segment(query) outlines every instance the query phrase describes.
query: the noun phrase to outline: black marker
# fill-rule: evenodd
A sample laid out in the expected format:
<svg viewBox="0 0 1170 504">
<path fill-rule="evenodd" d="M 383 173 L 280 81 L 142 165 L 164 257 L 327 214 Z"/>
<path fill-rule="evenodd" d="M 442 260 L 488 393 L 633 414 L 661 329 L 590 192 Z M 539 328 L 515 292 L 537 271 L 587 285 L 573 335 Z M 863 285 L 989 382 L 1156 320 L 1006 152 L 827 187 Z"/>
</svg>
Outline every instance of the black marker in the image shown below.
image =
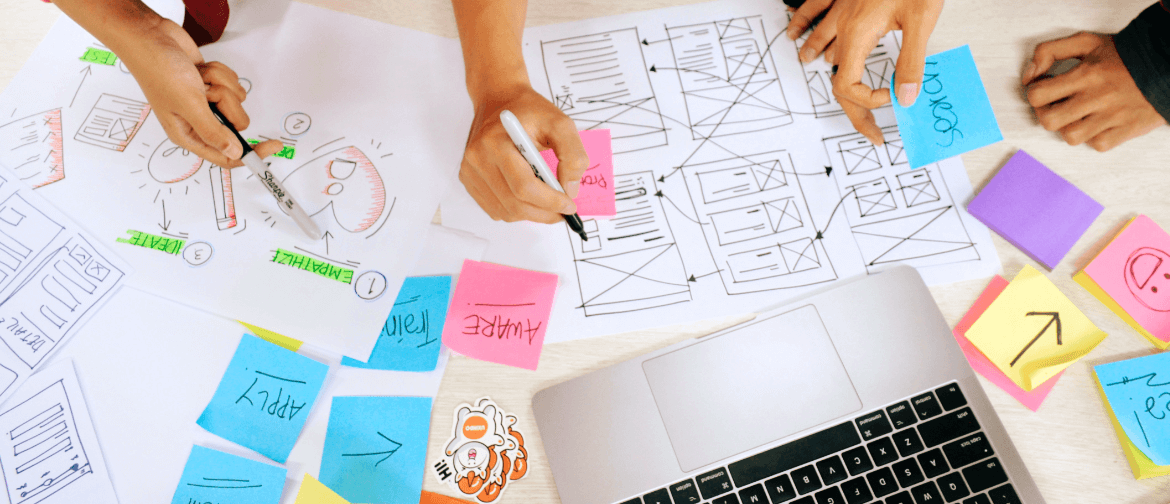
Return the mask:
<svg viewBox="0 0 1170 504">
<path fill-rule="evenodd" d="M 523 156 L 530 165 L 535 175 L 549 186 L 562 193 L 566 193 L 540 155 L 534 143 L 525 132 L 522 126 L 514 114 L 506 110 L 500 114 L 501 121 L 507 133 Z M 576 213 L 569 215 L 563 215 L 569 227 L 581 237 L 583 241 L 587 241 L 588 237 L 584 229 L 583 223 L 578 215 Z"/>
</svg>

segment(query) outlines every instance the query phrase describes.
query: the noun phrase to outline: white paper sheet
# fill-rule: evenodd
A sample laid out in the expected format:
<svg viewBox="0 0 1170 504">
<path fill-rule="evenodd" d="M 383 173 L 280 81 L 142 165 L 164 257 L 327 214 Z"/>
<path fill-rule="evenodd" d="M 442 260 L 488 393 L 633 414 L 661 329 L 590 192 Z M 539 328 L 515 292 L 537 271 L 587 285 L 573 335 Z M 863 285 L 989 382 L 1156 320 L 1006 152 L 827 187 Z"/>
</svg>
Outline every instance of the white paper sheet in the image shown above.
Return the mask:
<svg viewBox="0 0 1170 504">
<path fill-rule="evenodd" d="M 8 434 L 0 438 L 0 458 L 8 502 L 15 504 L 71 504 L 83 502 L 97 504 L 114 504 L 118 503 L 91 418 L 72 361 L 64 360 L 38 373 L 26 383 L 0 413 L 0 431 Z"/>
<path fill-rule="evenodd" d="M 141 272 L 130 284 L 192 306 L 260 326 L 341 354 L 368 356 L 405 275 L 414 263 L 439 200 L 454 180 L 472 111 L 465 91 L 457 41 L 282 0 L 251 0 L 234 9 L 223 40 L 201 49 L 206 59 L 223 61 L 237 71 L 250 95 L 245 103 L 252 125 L 242 133 L 252 139 L 278 138 L 294 149 L 293 159 L 269 157 L 273 170 L 328 234 L 318 241 L 306 238 L 246 169 L 226 170 L 202 161 L 170 143 L 131 75 L 120 65 L 89 64 L 78 59 L 96 41 L 64 17 L 0 98 L 0 163 L 9 165 L 46 197 L 79 220 Z M 130 229 L 170 239 L 175 254 L 114 241 L 131 237 Z M 311 258 L 341 281 L 273 261 L 289 257 L 278 249 Z M 35 131 L 36 142 L 25 141 Z"/>
<path fill-rule="evenodd" d="M 833 99 L 829 85 L 830 68 L 821 60 L 806 66 L 797 60 L 797 45 L 783 36 L 788 17 L 782 3 L 771 0 L 728 0 L 526 29 L 525 56 L 533 86 L 576 121 L 578 129 L 609 128 L 612 134 L 618 215 L 613 219 L 585 221 L 591 239 L 583 241 L 562 225 L 493 223 L 464 191 L 452 190 L 442 203 L 443 223 L 490 239 L 487 261 L 557 273 L 562 279 L 546 342 L 556 342 L 748 312 L 798 296 L 843 278 L 875 272 L 895 264 L 912 264 L 933 284 L 992 275 L 1001 268 L 987 229 L 964 211 L 973 191 L 960 158 L 912 171 L 906 163 L 892 113 L 886 108 L 875 112 L 891 143 L 875 148 L 853 129 Z M 896 32 L 884 37 L 867 60 L 867 83 L 880 85 L 892 75 L 900 41 Z"/>
</svg>

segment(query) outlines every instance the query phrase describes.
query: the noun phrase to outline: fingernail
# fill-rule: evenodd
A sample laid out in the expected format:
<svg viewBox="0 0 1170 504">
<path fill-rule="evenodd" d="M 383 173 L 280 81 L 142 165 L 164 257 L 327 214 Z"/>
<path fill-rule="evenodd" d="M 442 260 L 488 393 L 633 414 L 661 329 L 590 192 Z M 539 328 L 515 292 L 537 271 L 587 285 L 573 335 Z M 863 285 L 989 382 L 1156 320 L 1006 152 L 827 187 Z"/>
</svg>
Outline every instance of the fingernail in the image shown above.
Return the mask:
<svg viewBox="0 0 1170 504">
<path fill-rule="evenodd" d="M 580 187 L 580 181 L 572 181 L 565 185 L 566 193 L 571 199 L 575 199 L 578 196 Z"/>
<path fill-rule="evenodd" d="M 571 201 L 562 208 L 561 213 L 566 215 L 573 214 L 577 212 L 577 205 Z"/>
<path fill-rule="evenodd" d="M 796 40 L 797 36 L 797 35 L 794 29 L 789 28 L 786 33 L 787 37 L 791 40 Z"/>
<path fill-rule="evenodd" d="M 919 85 L 916 83 L 904 83 L 899 86 L 898 97 L 899 105 L 903 107 L 909 107 L 914 104 L 918 95 Z"/>
<path fill-rule="evenodd" d="M 1036 70 L 1036 64 L 1033 62 L 1029 64 L 1024 75 L 1024 81 L 1029 81 L 1033 76 Z"/>
<path fill-rule="evenodd" d="M 800 58 L 802 62 L 807 63 L 811 62 L 813 58 L 813 52 L 811 47 L 807 47 L 802 49 L 800 53 Z"/>
<path fill-rule="evenodd" d="M 225 149 L 224 154 L 231 159 L 239 159 L 243 156 L 242 147 L 237 143 L 233 142 Z"/>
</svg>

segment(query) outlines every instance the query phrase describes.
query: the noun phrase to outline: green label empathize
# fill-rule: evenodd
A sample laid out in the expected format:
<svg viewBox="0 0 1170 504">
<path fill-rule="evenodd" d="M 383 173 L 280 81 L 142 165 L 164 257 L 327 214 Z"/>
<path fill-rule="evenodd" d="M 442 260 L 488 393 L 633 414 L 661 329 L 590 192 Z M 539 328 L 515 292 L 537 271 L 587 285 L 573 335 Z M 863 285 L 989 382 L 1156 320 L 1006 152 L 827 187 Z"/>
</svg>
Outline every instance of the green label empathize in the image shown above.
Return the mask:
<svg viewBox="0 0 1170 504">
<path fill-rule="evenodd" d="M 154 235 L 136 230 L 128 230 L 129 238 L 118 238 L 116 242 L 147 248 L 164 252 L 168 254 L 177 255 L 181 252 L 185 244 L 185 240 Z"/>
<path fill-rule="evenodd" d="M 323 276 L 323 277 L 338 281 L 343 283 L 350 284 L 353 278 L 354 271 L 303 255 L 291 252 L 281 249 L 277 249 L 273 258 L 272 262 L 300 269 Z"/>
</svg>

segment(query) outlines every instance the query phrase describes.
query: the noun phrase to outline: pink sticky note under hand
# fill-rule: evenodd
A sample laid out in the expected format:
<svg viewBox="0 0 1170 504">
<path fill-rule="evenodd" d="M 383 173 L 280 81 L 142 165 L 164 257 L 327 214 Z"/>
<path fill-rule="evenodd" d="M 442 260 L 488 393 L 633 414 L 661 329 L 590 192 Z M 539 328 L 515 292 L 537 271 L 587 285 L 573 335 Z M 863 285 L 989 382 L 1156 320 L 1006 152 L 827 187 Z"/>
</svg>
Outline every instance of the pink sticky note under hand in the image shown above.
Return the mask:
<svg viewBox="0 0 1170 504">
<path fill-rule="evenodd" d="M 997 275 L 979 297 L 973 306 L 954 328 L 953 333 L 972 368 L 1034 412 L 1038 409 L 1053 387 L 1063 373 L 1059 373 L 1030 391 L 1024 391 L 1009 378 L 976 347 L 966 338 L 965 334 L 1007 287 L 1009 283 L 1006 279 Z"/>
<path fill-rule="evenodd" d="M 443 343 L 456 352 L 477 359 L 526 369 L 535 370 L 541 353 L 558 281 L 557 275 L 465 259 L 455 290 L 443 329 Z"/>
<path fill-rule="evenodd" d="M 589 159 L 589 164 L 581 181 L 580 193 L 574 200 L 578 207 L 578 215 L 582 217 L 611 217 L 616 215 L 615 189 L 613 185 L 613 177 L 612 148 L 610 130 L 606 129 L 580 131 L 579 134 Z M 558 160 L 553 150 L 547 150 L 540 153 L 554 174 L 557 173 Z"/>
</svg>

